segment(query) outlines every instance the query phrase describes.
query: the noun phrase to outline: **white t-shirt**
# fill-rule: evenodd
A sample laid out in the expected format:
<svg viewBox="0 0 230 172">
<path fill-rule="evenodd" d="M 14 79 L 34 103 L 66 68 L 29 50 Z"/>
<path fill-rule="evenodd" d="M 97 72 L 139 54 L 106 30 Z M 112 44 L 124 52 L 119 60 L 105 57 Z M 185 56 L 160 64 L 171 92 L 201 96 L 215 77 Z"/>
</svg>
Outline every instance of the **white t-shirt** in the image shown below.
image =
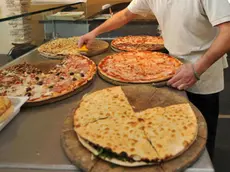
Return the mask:
<svg viewBox="0 0 230 172">
<path fill-rule="evenodd" d="M 128 7 L 129 11 L 135 14 L 145 15 L 147 13 L 154 13 L 158 21 L 160 27 L 162 31 L 162 35 L 164 39 L 165 45 L 171 55 L 184 59 L 186 61 L 194 63 L 198 59 L 203 56 L 211 45 L 218 33 L 218 28 L 213 26 L 230 21 L 230 3 L 226 0 L 133 0 Z M 223 69 L 229 66 L 227 65 L 226 55 L 215 63 L 201 76 L 201 80 L 197 82 L 194 86 L 188 89 L 189 92 L 200 94 L 210 94 L 219 92 L 224 89 L 224 82 Z"/>
</svg>

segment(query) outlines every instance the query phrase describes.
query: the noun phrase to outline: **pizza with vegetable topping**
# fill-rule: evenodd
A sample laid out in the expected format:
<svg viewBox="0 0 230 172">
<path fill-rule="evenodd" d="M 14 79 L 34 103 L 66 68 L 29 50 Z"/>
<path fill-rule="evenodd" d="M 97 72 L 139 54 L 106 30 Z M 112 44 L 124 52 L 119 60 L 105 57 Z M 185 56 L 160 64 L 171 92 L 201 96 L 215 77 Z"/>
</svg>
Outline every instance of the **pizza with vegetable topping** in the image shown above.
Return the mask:
<svg viewBox="0 0 230 172">
<path fill-rule="evenodd" d="M 164 48 L 164 41 L 162 37 L 156 36 L 126 36 L 122 37 L 118 37 L 114 39 L 111 43 L 111 45 L 112 49 L 116 50 L 125 51 L 149 51 L 160 50 Z"/>
<path fill-rule="evenodd" d="M 177 70 L 182 64 L 179 60 L 173 57 L 163 53 L 157 52 L 141 51 L 143 52 L 123 52 L 110 55 L 106 57 L 99 63 L 98 68 L 100 74 L 109 79 L 121 82 L 130 83 L 146 83 L 157 82 L 169 79 L 175 74 Z"/>
<path fill-rule="evenodd" d="M 91 80 L 92 80 L 96 72 L 96 66 L 94 62 L 86 57 L 79 55 L 72 55 L 63 59 L 61 63 L 56 65 L 47 73 L 43 73 L 41 70 L 30 64 L 25 63 L 16 65 L 0 70 L 0 96 L 28 96 L 29 98 L 28 102 L 38 102 L 58 97 L 74 91 L 80 87 L 86 84 Z"/>
</svg>

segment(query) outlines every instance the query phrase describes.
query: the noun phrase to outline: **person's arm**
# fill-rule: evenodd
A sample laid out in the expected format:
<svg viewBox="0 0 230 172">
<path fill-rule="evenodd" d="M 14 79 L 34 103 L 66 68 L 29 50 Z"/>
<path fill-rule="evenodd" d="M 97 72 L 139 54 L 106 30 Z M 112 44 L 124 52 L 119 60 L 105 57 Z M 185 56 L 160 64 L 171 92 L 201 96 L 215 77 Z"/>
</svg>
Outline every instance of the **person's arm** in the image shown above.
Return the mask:
<svg viewBox="0 0 230 172">
<path fill-rule="evenodd" d="M 168 85 L 170 85 L 180 90 L 190 88 L 197 80 L 194 74 L 193 68 L 193 66 L 195 71 L 196 71 L 198 75 L 202 75 L 208 68 L 218 60 L 226 53 L 230 51 L 230 22 L 226 22 L 221 24 L 217 26 L 219 29 L 219 33 L 218 35 L 207 52 L 192 65 L 193 64 L 187 64 L 182 66 L 182 67 L 178 72 L 172 79 L 168 81 Z"/>
<path fill-rule="evenodd" d="M 133 18 L 137 15 L 131 12 L 130 12 L 127 8 L 119 12 L 114 15 L 109 19 L 106 21 L 101 25 L 96 28 L 87 34 L 82 36 L 79 41 L 78 44 L 79 47 L 82 47 L 84 43 L 85 44 L 89 47 L 96 36 L 100 35 L 101 34 L 109 31 L 114 30 L 121 27 L 133 19 Z"/>
<path fill-rule="evenodd" d="M 194 65 L 194 67 L 198 74 L 202 74 L 214 63 L 226 53 L 230 51 L 230 22 L 226 22 L 217 26 L 219 29 L 219 33 L 217 37 L 209 49 L 204 55 L 204 56 L 199 59 Z"/>
</svg>

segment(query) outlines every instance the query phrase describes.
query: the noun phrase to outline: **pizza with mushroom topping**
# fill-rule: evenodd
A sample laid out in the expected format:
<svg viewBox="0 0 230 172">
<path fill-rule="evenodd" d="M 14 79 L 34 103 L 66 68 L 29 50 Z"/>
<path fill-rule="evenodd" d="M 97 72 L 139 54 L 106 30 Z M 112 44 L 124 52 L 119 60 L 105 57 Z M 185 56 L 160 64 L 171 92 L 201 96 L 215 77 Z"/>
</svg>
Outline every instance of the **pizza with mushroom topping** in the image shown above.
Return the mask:
<svg viewBox="0 0 230 172">
<path fill-rule="evenodd" d="M 29 98 L 28 102 L 38 102 L 50 99 L 61 96 L 74 91 L 89 82 L 94 76 L 96 72 L 96 66 L 94 62 L 88 58 L 81 55 L 72 55 L 63 59 L 60 64 L 58 64 L 55 66 L 47 73 L 42 72 L 41 70 L 30 64 L 25 63 L 16 65 L 0 70 L 0 96 L 28 96 Z"/>
</svg>

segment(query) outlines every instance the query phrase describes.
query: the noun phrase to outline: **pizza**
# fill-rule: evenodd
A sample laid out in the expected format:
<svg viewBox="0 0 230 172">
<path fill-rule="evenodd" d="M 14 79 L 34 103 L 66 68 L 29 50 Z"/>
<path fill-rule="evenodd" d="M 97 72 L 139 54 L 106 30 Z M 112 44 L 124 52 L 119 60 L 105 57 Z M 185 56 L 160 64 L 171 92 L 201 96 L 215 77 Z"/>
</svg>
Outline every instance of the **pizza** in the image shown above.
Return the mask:
<svg viewBox="0 0 230 172">
<path fill-rule="evenodd" d="M 79 48 L 77 43 L 79 39 L 79 37 L 73 37 L 69 38 L 59 38 L 51 41 L 42 45 L 38 48 L 39 53 L 44 56 L 50 58 L 63 58 L 68 55 L 78 55 L 82 53 L 87 52 L 88 50 L 85 45 L 81 48 Z"/>
<path fill-rule="evenodd" d="M 111 43 L 111 45 L 112 49 L 120 51 L 149 51 L 160 50 L 164 48 L 164 41 L 162 37 L 154 36 L 125 36 L 123 37 L 118 37 L 114 39 Z"/>
<path fill-rule="evenodd" d="M 134 83 L 148 83 L 161 81 L 169 79 L 175 74 L 177 70 L 182 64 L 179 60 L 166 54 L 157 52 L 142 51 L 144 52 L 123 52 L 110 55 L 106 57 L 99 63 L 98 68 L 100 74 L 105 77 L 109 79 L 121 82 Z"/>
<path fill-rule="evenodd" d="M 76 90 L 80 87 L 86 84 L 91 80 L 92 80 L 96 72 L 96 67 L 95 63 L 86 57 L 79 55 L 72 55 L 65 58 L 58 64 L 52 68 L 46 73 L 42 72 L 41 70 L 30 64 L 25 63 L 16 65 L 0 70 L 0 96 L 28 96 L 29 98 L 28 102 L 38 102 L 58 97 Z"/>
<path fill-rule="evenodd" d="M 13 106 L 10 99 L 7 97 L 0 96 L 0 123 L 4 121 L 4 120 L 8 118 L 8 117 L 13 111 Z"/>
<path fill-rule="evenodd" d="M 105 160 L 119 165 L 132 167 L 137 166 L 149 165 L 158 163 L 169 160 L 178 156 L 189 148 L 197 137 L 198 126 L 196 117 L 192 109 L 188 103 L 177 104 L 164 107 L 156 107 L 147 109 L 139 112 L 135 112 L 130 104 L 121 87 L 113 87 L 94 92 L 94 93 L 84 96 L 79 106 L 76 110 L 74 116 L 74 129 L 82 145 L 95 155 Z"/>
</svg>

